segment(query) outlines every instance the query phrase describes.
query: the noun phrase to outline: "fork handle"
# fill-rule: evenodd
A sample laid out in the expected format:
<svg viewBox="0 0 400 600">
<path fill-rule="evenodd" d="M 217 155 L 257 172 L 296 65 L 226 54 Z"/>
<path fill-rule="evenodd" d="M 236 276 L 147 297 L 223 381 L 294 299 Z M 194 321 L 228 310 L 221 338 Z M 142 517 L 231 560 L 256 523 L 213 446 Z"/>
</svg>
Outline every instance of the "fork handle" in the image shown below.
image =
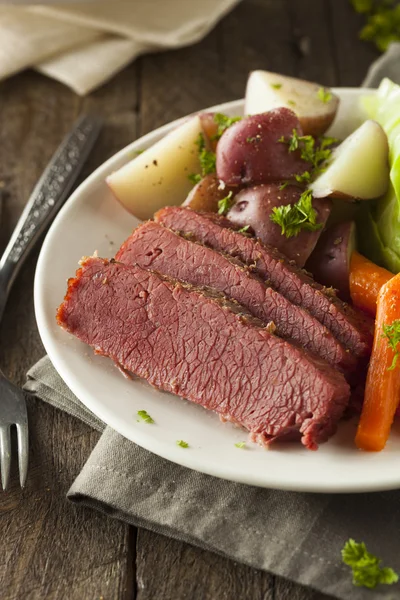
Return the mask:
<svg viewBox="0 0 400 600">
<path fill-rule="evenodd" d="M 14 281 L 23 263 L 45 228 L 50 223 L 66 200 L 99 134 L 102 124 L 101 120 L 97 116 L 87 115 L 78 119 L 70 133 L 64 139 L 56 151 L 35 187 L 24 209 L 7 246 L 0 260 L 0 319 L 2 317 L 8 296 Z"/>
</svg>

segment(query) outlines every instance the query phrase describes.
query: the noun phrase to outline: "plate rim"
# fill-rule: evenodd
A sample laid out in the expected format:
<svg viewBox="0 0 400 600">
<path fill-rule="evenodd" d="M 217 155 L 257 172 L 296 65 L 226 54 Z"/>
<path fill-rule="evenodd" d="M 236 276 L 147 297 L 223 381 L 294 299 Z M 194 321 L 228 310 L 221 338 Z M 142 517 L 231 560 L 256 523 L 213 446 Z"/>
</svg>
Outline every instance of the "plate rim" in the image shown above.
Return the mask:
<svg viewBox="0 0 400 600">
<path fill-rule="evenodd" d="M 42 273 L 48 247 L 52 239 L 52 233 L 63 219 L 64 215 L 75 202 L 79 202 L 81 196 L 101 179 L 104 181 L 106 175 L 112 171 L 114 166 L 122 160 L 129 160 L 130 154 L 139 148 L 146 147 L 186 120 L 188 115 L 166 124 L 150 132 L 127 145 L 104 162 L 76 188 L 57 215 L 47 233 L 41 249 L 36 268 L 34 283 L 34 298 L 35 314 L 40 336 L 46 351 L 53 365 L 65 383 L 84 405 L 109 426 L 128 439 L 132 439 L 123 428 L 110 417 L 104 407 L 96 405 L 91 398 L 82 397 L 80 385 L 70 377 L 59 356 L 46 325 L 47 321 L 41 297 L 42 291 Z M 249 476 L 238 477 L 234 469 L 227 469 L 225 465 L 221 471 L 215 463 L 210 469 L 195 457 L 182 454 L 177 461 L 172 449 L 169 453 L 164 444 L 147 435 L 138 436 L 136 429 L 134 442 L 147 450 L 175 463 L 200 472 L 223 479 L 254 486 L 292 491 L 326 493 L 359 493 L 394 489 L 400 487 L 400 472 L 397 480 L 390 471 L 386 477 L 379 481 L 345 483 L 339 484 L 334 480 L 330 486 L 325 481 L 323 486 L 319 486 L 315 481 L 298 483 L 294 484 L 289 480 L 279 477 L 272 478 L 266 483 Z M 213 106 L 190 114 L 193 115 L 201 112 L 216 111 L 223 112 L 243 107 L 244 99 L 240 99 Z M 375 91 L 367 88 L 345 88 L 332 88 L 334 92 L 358 96 Z"/>
</svg>

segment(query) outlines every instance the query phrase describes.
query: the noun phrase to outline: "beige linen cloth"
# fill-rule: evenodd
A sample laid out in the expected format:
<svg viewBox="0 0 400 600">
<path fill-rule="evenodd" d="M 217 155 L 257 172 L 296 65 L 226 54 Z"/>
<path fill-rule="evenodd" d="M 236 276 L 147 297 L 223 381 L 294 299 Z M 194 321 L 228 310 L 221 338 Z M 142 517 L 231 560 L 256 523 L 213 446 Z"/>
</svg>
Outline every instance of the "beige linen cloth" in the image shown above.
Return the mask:
<svg viewBox="0 0 400 600">
<path fill-rule="evenodd" d="M 36 5 L 20 4 L 21 0 L 10 3 L 0 3 L 0 80 L 31 66 L 44 74 L 65 84 L 81 95 L 85 95 L 102 84 L 142 53 L 166 50 L 190 45 L 202 39 L 239 0 L 163 0 L 91 1 Z"/>
</svg>

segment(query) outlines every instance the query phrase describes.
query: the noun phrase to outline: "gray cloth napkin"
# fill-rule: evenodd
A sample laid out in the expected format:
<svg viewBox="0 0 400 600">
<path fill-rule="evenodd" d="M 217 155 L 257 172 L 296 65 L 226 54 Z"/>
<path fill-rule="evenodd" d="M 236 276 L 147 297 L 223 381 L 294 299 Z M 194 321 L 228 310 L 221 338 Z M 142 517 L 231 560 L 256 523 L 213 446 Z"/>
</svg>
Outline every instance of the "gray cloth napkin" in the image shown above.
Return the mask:
<svg viewBox="0 0 400 600">
<path fill-rule="evenodd" d="M 262 489 L 225 481 L 184 468 L 152 454 L 124 438 L 103 423 L 76 398 L 57 374 L 46 356 L 29 371 L 25 390 L 103 432 L 102 436 L 83 469 L 68 492 L 68 498 L 72 501 L 98 510 L 107 515 L 204 548 L 257 568 L 266 570 L 344 600 L 353 599 L 393 600 L 400 597 L 399 586 L 380 586 L 375 592 L 353 586 L 350 569 L 341 563 L 340 552 L 345 541 L 350 537 L 366 543 L 368 548 L 382 558 L 385 564 L 400 572 L 400 491 L 354 495 L 330 495 L 294 493 Z M 364 85 L 376 86 L 384 75 L 400 81 L 400 44 L 392 44 L 388 52 L 371 67 Z"/>
</svg>

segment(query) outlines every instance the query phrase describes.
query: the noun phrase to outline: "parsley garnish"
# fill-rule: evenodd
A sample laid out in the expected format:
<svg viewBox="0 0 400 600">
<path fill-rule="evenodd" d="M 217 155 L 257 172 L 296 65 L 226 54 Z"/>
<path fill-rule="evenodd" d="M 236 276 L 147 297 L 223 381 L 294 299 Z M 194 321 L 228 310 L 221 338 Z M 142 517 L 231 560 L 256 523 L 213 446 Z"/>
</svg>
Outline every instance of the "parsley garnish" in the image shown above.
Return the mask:
<svg viewBox="0 0 400 600">
<path fill-rule="evenodd" d="M 289 184 L 290 186 L 290 181 L 285 181 L 280 184 L 279 189 L 281 191 L 285 189 Z"/>
<path fill-rule="evenodd" d="M 281 83 L 271 83 L 270 86 L 271 88 L 275 89 L 279 89 L 283 86 L 282 85 Z"/>
<path fill-rule="evenodd" d="M 397 0 L 351 0 L 353 7 L 357 12 L 366 16 L 367 20 L 366 24 L 360 32 L 359 36 L 361 40 L 373 42 L 380 51 L 385 51 L 391 42 L 400 40 L 400 9 Z"/>
<path fill-rule="evenodd" d="M 240 441 L 242 442 L 234 443 L 235 447 L 240 448 L 244 448 L 246 443 L 245 441 Z"/>
<path fill-rule="evenodd" d="M 151 424 L 155 422 L 154 421 L 150 415 L 148 414 L 146 410 L 140 410 L 136 412 L 140 418 L 147 423 Z"/>
<path fill-rule="evenodd" d="M 192 173 L 188 175 L 188 179 L 194 184 L 196 184 L 200 182 L 202 178 L 200 174 L 198 174 Z"/>
<path fill-rule="evenodd" d="M 318 145 L 316 145 L 316 140 L 310 135 L 299 136 L 297 130 L 293 129 L 292 134 L 288 139 L 283 136 L 277 140 L 282 143 L 288 144 L 288 149 L 290 153 L 300 149 L 301 158 L 305 161 L 311 163 L 313 170 L 313 176 L 321 172 L 321 165 L 330 158 L 332 151 L 330 146 L 337 142 L 336 138 L 328 137 L 321 138 Z M 297 177 L 303 177 L 301 175 Z"/>
<path fill-rule="evenodd" d="M 328 103 L 332 98 L 332 94 L 330 91 L 323 87 L 320 87 L 318 90 L 317 94 L 319 99 L 324 103 Z"/>
<path fill-rule="evenodd" d="M 216 168 L 216 157 L 215 153 L 206 149 L 204 134 L 200 133 L 196 142 L 199 150 L 199 158 L 202 172 L 202 176 L 215 172 Z"/>
<path fill-rule="evenodd" d="M 217 140 L 221 137 L 225 130 L 235 123 L 241 120 L 241 117 L 229 117 L 222 113 L 216 113 L 214 116 L 214 122 L 218 124 L 217 134 L 212 138 Z"/>
<path fill-rule="evenodd" d="M 189 446 L 190 445 L 186 442 L 182 440 L 178 440 L 177 439 L 176 444 L 179 446 L 183 448 L 188 448 Z"/>
<path fill-rule="evenodd" d="M 246 138 L 246 142 L 250 143 L 254 143 L 259 141 L 260 139 L 261 141 L 261 137 L 260 135 L 256 135 L 256 136 Z"/>
<path fill-rule="evenodd" d="M 233 202 L 232 197 L 233 193 L 230 191 L 227 196 L 218 201 L 218 214 L 221 215 L 226 215 L 231 207 Z"/>
<path fill-rule="evenodd" d="M 382 325 L 383 332 L 382 337 L 387 338 L 388 342 L 388 346 L 395 352 L 392 363 L 388 370 L 394 370 L 396 366 L 397 360 L 399 356 L 399 350 L 397 347 L 400 340 L 400 320 L 398 319 L 393 321 L 391 325 Z"/>
<path fill-rule="evenodd" d="M 295 175 L 295 178 L 297 182 L 302 183 L 306 183 L 310 182 L 311 176 L 310 172 L 309 171 L 305 171 L 305 172 L 299 175 Z"/>
<path fill-rule="evenodd" d="M 247 225 L 243 227 L 238 230 L 239 233 L 243 233 L 247 232 L 250 227 L 250 225 Z"/>
<path fill-rule="evenodd" d="M 296 106 L 296 102 L 290 99 L 288 100 L 288 104 L 292 106 Z"/>
<path fill-rule="evenodd" d="M 296 236 L 304 229 L 310 231 L 316 231 L 324 225 L 316 223 L 317 215 L 315 210 L 312 206 L 312 190 L 305 190 L 301 195 L 298 201 L 294 204 L 282 205 L 278 207 L 274 207 L 270 215 L 270 219 L 275 223 L 281 227 L 281 234 L 288 238 Z"/>
<path fill-rule="evenodd" d="M 206 148 L 204 134 L 200 133 L 196 141 L 196 145 L 198 146 L 199 154 L 199 158 L 201 169 L 201 174 L 196 174 L 192 173 L 188 175 L 189 180 L 193 183 L 198 183 L 203 177 L 216 171 L 216 154 Z"/>
<path fill-rule="evenodd" d="M 341 552 L 343 562 L 352 568 L 353 578 L 353 584 L 357 586 L 363 586 L 371 589 L 375 588 L 378 584 L 392 584 L 398 582 L 398 576 L 392 568 L 380 566 L 381 560 L 372 554 L 368 552 L 364 543 L 357 543 L 354 539 L 349 539 L 345 544 Z"/>
<path fill-rule="evenodd" d="M 140 150 L 136 150 L 135 153 L 137 155 L 139 155 L 143 153 L 145 151 L 142 149 L 138 149 Z"/>
</svg>

